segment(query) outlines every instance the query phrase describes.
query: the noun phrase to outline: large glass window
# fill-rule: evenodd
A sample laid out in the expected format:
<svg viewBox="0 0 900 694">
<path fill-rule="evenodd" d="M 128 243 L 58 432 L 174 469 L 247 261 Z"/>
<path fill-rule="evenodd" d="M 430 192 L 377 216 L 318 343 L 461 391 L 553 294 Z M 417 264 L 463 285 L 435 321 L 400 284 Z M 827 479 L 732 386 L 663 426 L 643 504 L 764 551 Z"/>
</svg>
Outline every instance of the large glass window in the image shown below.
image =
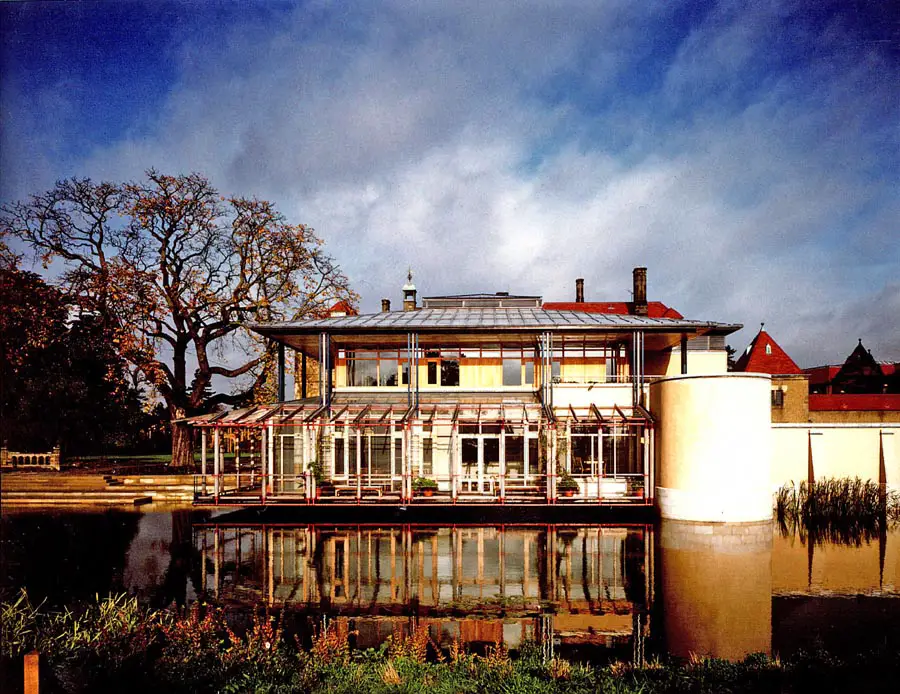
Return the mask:
<svg viewBox="0 0 900 694">
<path fill-rule="evenodd" d="M 391 437 L 388 435 L 376 435 L 371 437 L 372 461 L 372 473 L 380 475 L 390 475 L 392 471 L 391 466 Z"/>
<path fill-rule="evenodd" d="M 523 436 L 505 436 L 505 454 L 507 475 L 515 478 L 524 474 L 524 444 L 525 440 Z"/>
<path fill-rule="evenodd" d="M 343 438 L 335 438 L 334 445 L 334 473 L 336 477 L 346 476 L 345 446 L 345 442 Z"/>
<path fill-rule="evenodd" d="M 348 357 L 347 365 L 348 386 L 357 386 L 372 387 L 378 385 L 377 367 L 378 363 L 376 359 L 364 358 L 355 355 Z M 372 354 L 370 353 L 356 353 L 359 354 Z"/>
<path fill-rule="evenodd" d="M 593 475 L 597 474 L 600 453 L 598 432 L 595 427 L 573 427 L 571 440 L 572 474 L 586 474 Z"/>
</svg>

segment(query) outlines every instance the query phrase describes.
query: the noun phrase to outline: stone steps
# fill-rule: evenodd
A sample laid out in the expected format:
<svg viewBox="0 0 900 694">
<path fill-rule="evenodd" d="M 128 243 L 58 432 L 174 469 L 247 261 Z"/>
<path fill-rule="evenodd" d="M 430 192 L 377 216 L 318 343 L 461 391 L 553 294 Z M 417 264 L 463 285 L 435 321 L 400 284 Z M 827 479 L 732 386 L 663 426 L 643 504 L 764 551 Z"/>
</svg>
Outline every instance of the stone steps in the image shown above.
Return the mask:
<svg viewBox="0 0 900 694">
<path fill-rule="evenodd" d="M 136 494 L 131 492 L 121 493 L 117 491 L 18 491 L 10 491 L 4 490 L 2 494 L 2 504 L 7 505 L 33 505 L 37 506 L 50 505 L 140 505 L 154 502 L 153 496 L 143 494 Z"/>
<path fill-rule="evenodd" d="M 1 500 L 4 504 L 36 506 L 45 505 L 100 505 L 123 504 L 135 505 L 154 502 L 168 502 L 189 503 L 193 501 L 194 487 L 192 475 L 168 475 L 128 477 L 124 476 L 77 474 L 30 474 L 15 473 L 3 475 Z"/>
</svg>

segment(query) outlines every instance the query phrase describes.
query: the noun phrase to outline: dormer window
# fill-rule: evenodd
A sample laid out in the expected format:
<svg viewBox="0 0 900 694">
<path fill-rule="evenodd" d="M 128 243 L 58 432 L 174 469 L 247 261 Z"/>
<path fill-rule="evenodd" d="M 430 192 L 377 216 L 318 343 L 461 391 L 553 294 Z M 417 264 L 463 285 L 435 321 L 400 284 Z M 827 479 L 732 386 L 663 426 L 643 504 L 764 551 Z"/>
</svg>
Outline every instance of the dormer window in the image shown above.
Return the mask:
<svg viewBox="0 0 900 694">
<path fill-rule="evenodd" d="M 771 355 L 772 353 L 772 349 L 770 344 L 767 344 L 765 347 L 765 351 L 766 355 Z"/>
</svg>

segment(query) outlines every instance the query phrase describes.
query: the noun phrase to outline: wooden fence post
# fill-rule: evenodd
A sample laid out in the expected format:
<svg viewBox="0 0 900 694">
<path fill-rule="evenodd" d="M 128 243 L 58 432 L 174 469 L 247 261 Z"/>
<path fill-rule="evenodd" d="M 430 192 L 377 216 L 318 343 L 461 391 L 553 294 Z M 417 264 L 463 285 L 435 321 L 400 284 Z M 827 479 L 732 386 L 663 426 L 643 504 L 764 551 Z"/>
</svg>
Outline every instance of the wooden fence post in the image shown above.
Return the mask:
<svg viewBox="0 0 900 694">
<path fill-rule="evenodd" d="M 24 694 L 39 694 L 40 684 L 40 667 L 39 662 L 40 658 L 39 654 L 36 650 L 29 653 L 24 656 Z"/>
</svg>

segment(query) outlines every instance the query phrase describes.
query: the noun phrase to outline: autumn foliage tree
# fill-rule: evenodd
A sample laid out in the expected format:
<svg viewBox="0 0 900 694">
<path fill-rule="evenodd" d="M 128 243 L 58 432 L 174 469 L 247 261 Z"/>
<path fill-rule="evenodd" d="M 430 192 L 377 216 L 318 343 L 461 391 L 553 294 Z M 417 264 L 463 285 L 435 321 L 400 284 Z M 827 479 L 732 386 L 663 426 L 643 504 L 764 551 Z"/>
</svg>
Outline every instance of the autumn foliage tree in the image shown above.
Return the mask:
<svg viewBox="0 0 900 694">
<path fill-rule="evenodd" d="M 224 197 L 200 174 L 166 176 L 151 169 L 141 181 L 122 184 L 75 179 L 58 182 L 54 189 L 0 209 L 0 233 L 22 239 L 46 264 L 62 261 L 61 287 L 84 310 L 99 316 L 109 329 L 119 354 L 134 365 L 165 401 L 172 422 L 173 465 L 184 465 L 193 461 L 189 431 L 177 420 L 220 404 L 241 405 L 266 380 L 265 366 L 272 363 L 273 350 L 239 328 L 244 321 L 268 321 L 321 315 L 336 299 L 356 301 L 345 276 L 323 249 L 323 242 L 306 225 L 289 223 L 270 202 L 247 197 Z M 208 396 L 214 377 L 238 380 L 239 386 Z"/>
</svg>

